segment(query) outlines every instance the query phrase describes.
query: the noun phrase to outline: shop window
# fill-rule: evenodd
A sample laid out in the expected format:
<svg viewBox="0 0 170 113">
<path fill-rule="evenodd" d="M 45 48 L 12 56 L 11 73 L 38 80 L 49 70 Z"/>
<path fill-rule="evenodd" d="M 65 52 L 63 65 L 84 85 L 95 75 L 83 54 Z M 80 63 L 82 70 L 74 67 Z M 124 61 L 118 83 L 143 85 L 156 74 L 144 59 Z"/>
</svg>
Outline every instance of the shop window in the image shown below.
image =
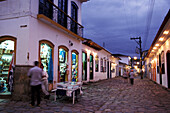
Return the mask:
<svg viewBox="0 0 170 113">
<path fill-rule="evenodd" d="M 44 68 L 43 70 L 47 72 L 49 77 L 48 78 L 49 83 L 52 83 L 53 81 L 53 45 L 49 43 L 44 41 L 45 42 L 40 42 L 40 63 L 43 64 Z"/>
<path fill-rule="evenodd" d="M 68 60 L 68 49 L 65 47 L 59 47 L 59 77 L 58 75 L 59 79 L 58 78 L 59 82 L 63 82 L 68 81 L 68 74 L 70 73 L 67 73 L 68 71 L 67 72 L 68 68 L 68 62 L 67 64 Z"/>
<path fill-rule="evenodd" d="M 103 72 L 103 59 L 101 57 L 101 72 Z"/>
<path fill-rule="evenodd" d="M 96 72 L 100 71 L 98 70 L 99 66 L 99 59 L 97 55 L 95 58 L 95 72 Z"/>
<path fill-rule="evenodd" d="M 15 59 L 15 40 L 10 38 L 1 38 L 0 41 L 0 93 L 4 93 L 5 94 L 12 91 L 13 89 L 13 71 Z"/>
<path fill-rule="evenodd" d="M 74 82 L 77 82 L 78 80 L 78 52 L 77 51 L 73 51 L 72 54 L 72 76 L 71 80 Z"/>
<path fill-rule="evenodd" d="M 82 55 L 82 78 L 83 82 L 85 80 L 87 80 L 87 53 L 83 52 Z"/>
<path fill-rule="evenodd" d="M 106 60 L 104 60 L 104 67 L 103 72 L 106 72 Z"/>
<path fill-rule="evenodd" d="M 112 62 L 111 65 L 111 72 L 115 73 L 115 63 Z"/>
</svg>

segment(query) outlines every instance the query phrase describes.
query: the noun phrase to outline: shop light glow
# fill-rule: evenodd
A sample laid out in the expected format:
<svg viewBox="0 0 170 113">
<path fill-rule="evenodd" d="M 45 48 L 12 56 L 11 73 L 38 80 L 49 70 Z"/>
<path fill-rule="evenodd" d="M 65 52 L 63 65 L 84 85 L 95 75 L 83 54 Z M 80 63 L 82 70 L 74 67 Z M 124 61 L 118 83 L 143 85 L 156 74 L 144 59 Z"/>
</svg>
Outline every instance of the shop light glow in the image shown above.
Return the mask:
<svg viewBox="0 0 170 113">
<path fill-rule="evenodd" d="M 166 30 L 162 33 L 166 35 L 170 32 L 167 30 Z"/>
<path fill-rule="evenodd" d="M 160 36 L 159 41 L 163 41 L 164 39 L 165 38 L 161 37 Z"/>
<path fill-rule="evenodd" d="M 137 60 L 137 57 L 134 57 L 134 60 Z"/>
<path fill-rule="evenodd" d="M 97 53 L 93 52 L 94 57 L 98 56 L 97 55 Z"/>
<path fill-rule="evenodd" d="M 128 56 L 129 60 L 131 59 L 130 55 L 129 58 Z"/>
<path fill-rule="evenodd" d="M 154 45 L 158 47 L 160 45 L 158 44 Z"/>
<path fill-rule="evenodd" d="M 91 53 L 91 50 L 86 49 L 88 55 L 89 54 Z"/>
<path fill-rule="evenodd" d="M 155 47 L 153 47 L 153 49 L 158 49 Z"/>
</svg>

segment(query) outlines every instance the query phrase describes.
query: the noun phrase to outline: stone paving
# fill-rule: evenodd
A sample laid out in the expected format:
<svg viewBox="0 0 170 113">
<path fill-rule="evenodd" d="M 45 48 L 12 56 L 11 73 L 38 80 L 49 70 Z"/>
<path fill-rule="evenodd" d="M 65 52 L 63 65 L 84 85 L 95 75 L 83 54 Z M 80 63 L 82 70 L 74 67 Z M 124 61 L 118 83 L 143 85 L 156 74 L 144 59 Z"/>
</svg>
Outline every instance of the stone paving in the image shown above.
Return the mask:
<svg viewBox="0 0 170 113">
<path fill-rule="evenodd" d="M 8 99 L 0 99 L 0 113 L 61 113 L 59 112 L 66 113 L 170 113 L 170 92 L 164 89 L 160 86 L 149 80 L 147 78 L 141 79 L 136 78 L 134 82 L 134 85 L 132 85 L 127 81 L 129 80 L 124 79 L 121 77 L 117 77 L 112 79 L 99 81 L 94 83 L 90 83 L 87 85 L 83 85 L 83 92 L 84 94 L 77 100 L 73 106 L 72 102 L 72 98 L 67 98 L 57 99 L 57 101 L 52 101 L 54 100 L 54 96 L 50 96 L 50 100 L 42 100 L 41 105 L 40 107 L 33 107 L 29 106 L 29 102 L 16 101 L 12 101 Z"/>
</svg>

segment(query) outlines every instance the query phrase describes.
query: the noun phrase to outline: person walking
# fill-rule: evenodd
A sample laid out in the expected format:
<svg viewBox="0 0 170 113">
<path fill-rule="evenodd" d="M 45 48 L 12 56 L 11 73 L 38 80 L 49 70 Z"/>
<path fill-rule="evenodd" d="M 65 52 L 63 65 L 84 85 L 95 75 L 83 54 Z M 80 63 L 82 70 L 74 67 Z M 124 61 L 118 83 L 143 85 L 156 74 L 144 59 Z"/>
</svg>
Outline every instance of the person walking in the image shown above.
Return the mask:
<svg viewBox="0 0 170 113">
<path fill-rule="evenodd" d="M 48 76 L 47 72 L 43 70 L 44 67 L 42 63 L 40 67 L 42 70 L 42 85 L 41 85 L 43 93 L 45 94 L 45 98 L 44 96 L 45 99 L 49 99 L 50 95 L 48 91 Z"/>
<path fill-rule="evenodd" d="M 41 101 L 40 93 L 42 81 L 41 82 L 42 78 L 42 69 L 38 67 L 39 63 L 40 62 L 36 61 L 34 63 L 35 66 L 29 70 L 27 76 L 30 77 L 30 81 L 31 91 L 31 106 L 34 106 L 35 104 L 35 97 L 34 97 L 36 93 L 37 101 L 37 106 L 40 106 L 40 99 Z"/>
<path fill-rule="evenodd" d="M 134 83 L 134 75 L 133 68 L 130 73 L 130 80 L 132 86 Z"/>
</svg>

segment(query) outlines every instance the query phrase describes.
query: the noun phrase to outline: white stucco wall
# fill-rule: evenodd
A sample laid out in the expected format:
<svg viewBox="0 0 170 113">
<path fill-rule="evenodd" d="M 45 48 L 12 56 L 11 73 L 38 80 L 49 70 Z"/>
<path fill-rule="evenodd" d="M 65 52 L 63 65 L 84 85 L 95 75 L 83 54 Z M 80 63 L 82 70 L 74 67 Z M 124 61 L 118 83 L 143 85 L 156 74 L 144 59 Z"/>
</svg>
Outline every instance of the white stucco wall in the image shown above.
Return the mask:
<svg viewBox="0 0 170 113">
<path fill-rule="evenodd" d="M 0 2 L 0 37 L 3 36 L 11 36 L 16 38 L 17 39 L 16 44 L 16 65 L 33 65 L 33 62 L 39 58 L 39 41 L 44 39 L 49 41 L 53 43 L 55 45 L 54 48 L 54 77 L 54 81 L 57 81 L 58 71 L 58 46 L 63 45 L 69 48 L 69 54 L 68 52 L 69 57 L 68 61 L 70 65 L 69 68 L 70 74 L 68 78 L 71 79 L 71 51 L 76 49 L 79 53 L 79 71 L 78 69 L 79 77 L 79 81 L 81 81 L 82 69 L 81 65 L 82 53 L 81 45 L 82 47 L 81 41 L 75 38 L 69 34 L 62 32 L 55 28 L 39 20 L 37 20 L 37 16 L 39 8 L 39 0 L 15 0 L 11 1 L 7 0 L 7 1 Z M 76 2 L 79 8 L 78 13 L 79 20 L 78 18 L 79 23 L 81 23 L 81 4 L 79 0 L 72 0 Z M 68 13 L 71 14 L 70 9 L 71 11 L 71 6 L 68 6 Z M 73 44 L 73 46 L 68 45 L 70 40 Z M 68 5 L 71 5 L 71 0 L 68 0 Z M 27 55 L 29 52 L 29 60 L 27 59 Z M 27 27 L 23 27 L 21 26 L 26 26 Z"/>
<path fill-rule="evenodd" d="M 162 86 L 167 87 L 168 87 L 168 82 L 167 78 L 168 80 L 167 75 L 168 77 L 167 72 L 167 59 L 166 54 L 169 49 L 170 51 L 170 39 L 168 39 L 162 46 L 158 48 L 158 50 L 155 55 L 156 56 L 151 57 L 153 58 L 148 58 L 147 60 L 147 64 L 151 63 L 153 61 L 151 60 L 156 60 L 156 81 L 159 85 L 160 83 L 160 77 L 158 72 L 157 74 L 157 57 L 160 53 L 161 54 L 162 51 L 164 51 L 164 62 L 165 70 L 165 74 L 162 74 Z M 149 76 L 151 80 L 151 73 L 149 73 Z"/>
</svg>

